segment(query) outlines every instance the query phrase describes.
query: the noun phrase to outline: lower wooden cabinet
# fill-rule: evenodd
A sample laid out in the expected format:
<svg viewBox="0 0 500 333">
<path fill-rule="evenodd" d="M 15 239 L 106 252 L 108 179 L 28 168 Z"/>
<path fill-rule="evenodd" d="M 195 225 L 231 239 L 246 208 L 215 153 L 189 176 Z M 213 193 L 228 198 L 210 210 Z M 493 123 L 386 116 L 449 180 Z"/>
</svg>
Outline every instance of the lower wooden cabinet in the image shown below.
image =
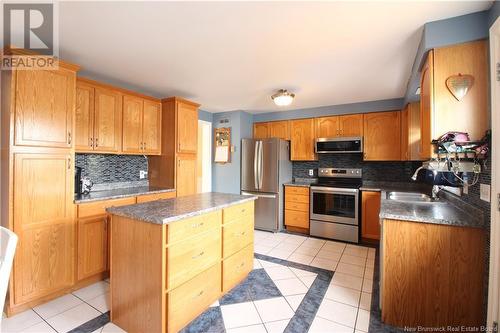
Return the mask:
<svg viewBox="0 0 500 333">
<path fill-rule="evenodd" d="M 81 219 L 78 222 L 78 280 L 82 280 L 84 279 L 105 271 L 108 269 L 108 215 L 91 218 Z"/>
<path fill-rule="evenodd" d="M 222 291 L 226 292 L 230 290 L 243 280 L 253 268 L 253 243 L 248 245 L 244 248 L 238 252 L 234 254 L 228 258 L 224 259 L 222 264 L 223 270 Z"/>
<path fill-rule="evenodd" d="M 177 192 L 174 191 L 170 192 L 166 192 L 149 194 L 138 196 L 137 197 L 136 201 L 138 202 L 136 203 L 141 203 L 158 200 L 165 199 L 175 198 L 176 197 L 176 193 Z"/>
<path fill-rule="evenodd" d="M 286 228 L 292 231 L 296 231 L 305 233 L 309 233 L 309 203 L 310 199 L 309 194 L 309 187 L 288 186 L 288 184 L 285 188 L 285 212 L 284 221 Z"/>
<path fill-rule="evenodd" d="M 380 219 L 379 219 L 381 200 L 381 192 L 362 191 L 362 223 L 361 227 L 362 233 L 361 237 L 365 239 L 380 240 Z"/>
<path fill-rule="evenodd" d="M 177 196 L 183 196 L 195 194 L 197 193 L 197 160 L 196 155 L 183 155 L 177 155 L 176 182 L 176 186 Z"/>
<path fill-rule="evenodd" d="M 485 256 L 485 229 L 385 219 L 383 223 L 383 244 L 380 258 L 382 271 L 381 277 L 382 322 L 398 327 L 445 327 L 450 326 L 478 327 L 483 325 L 484 294 Z"/>
</svg>

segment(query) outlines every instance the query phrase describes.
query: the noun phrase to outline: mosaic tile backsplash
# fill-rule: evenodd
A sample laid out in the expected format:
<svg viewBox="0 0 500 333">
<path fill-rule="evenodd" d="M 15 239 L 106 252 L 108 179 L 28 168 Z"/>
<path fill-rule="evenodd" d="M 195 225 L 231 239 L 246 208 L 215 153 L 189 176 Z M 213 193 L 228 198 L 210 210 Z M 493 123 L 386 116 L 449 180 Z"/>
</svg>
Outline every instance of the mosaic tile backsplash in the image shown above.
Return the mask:
<svg viewBox="0 0 500 333">
<path fill-rule="evenodd" d="M 141 155 L 122 155 L 100 154 L 76 154 L 76 166 L 82 168 L 82 176 L 90 177 L 94 184 L 101 184 L 138 181 L 140 180 L 140 170 L 147 171 L 148 169 L 148 159 Z"/>
<path fill-rule="evenodd" d="M 317 177 L 317 168 L 361 168 L 363 173 L 363 180 L 372 181 L 382 181 L 409 182 L 411 177 L 416 169 L 423 163 L 419 162 L 363 162 L 361 154 L 319 154 L 318 161 L 298 162 L 293 162 L 293 178 L 300 178 Z M 314 169 L 314 176 L 308 176 L 309 169 Z"/>
</svg>

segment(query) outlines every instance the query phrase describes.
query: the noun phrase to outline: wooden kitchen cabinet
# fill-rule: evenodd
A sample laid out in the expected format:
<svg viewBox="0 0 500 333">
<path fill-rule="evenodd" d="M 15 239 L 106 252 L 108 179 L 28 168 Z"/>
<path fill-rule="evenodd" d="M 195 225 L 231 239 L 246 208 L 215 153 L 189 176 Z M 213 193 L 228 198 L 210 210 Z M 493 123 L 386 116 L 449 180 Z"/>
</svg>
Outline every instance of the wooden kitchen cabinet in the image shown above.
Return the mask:
<svg viewBox="0 0 500 333">
<path fill-rule="evenodd" d="M 177 97 L 162 99 L 161 112 L 161 152 L 160 156 L 150 156 L 148 159 L 149 173 L 148 171 L 150 185 L 159 187 L 176 188 L 178 196 L 193 194 L 197 193 L 197 152 L 198 110 L 199 104 Z"/>
<path fill-rule="evenodd" d="M 80 219 L 78 221 L 78 266 L 77 270 L 78 276 L 78 280 L 82 280 L 108 270 L 108 215 L 90 218 Z"/>
<path fill-rule="evenodd" d="M 381 277 L 382 322 L 397 327 L 442 327 L 453 326 L 478 327 L 483 325 L 485 257 L 485 230 L 478 228 L 384 219 L 383 224 L 383 243 L 381 254 Z"/>
<path fill-rule="evenodd" d="M 362 191 L 362 227 L 361 225 L 362 234 L 361 235 L 363 239 L 380 240 L 380 219 L 379 219 L 381 200 L 381 192 Z"/>
<path fill-rule="evenodd" d="M 354 114 L 352 115 L 334 116 L 315 118 L 316 134 L 316 138 L 350 137 L 359 137 L 363 136 L 363 114 Z"/>
<path fill-rule="evenodd" d="M 421 159 L 420 154 L 421 141 L 420 108 L 420 102 L 413 102 L 408 104 L 408 120 L 409 124 L 408 135 L 408 147 L 409 152 L 410 160 L 417 161 Z"/>
<path fill-rule="evenodd" d="M 122 97 L 120 93 L 111 89 L 100 87 L 85 79 L 77 79 L 76 92 L 75 150 L 79 152 L 95 152 L 118 153 L 121 149 L 121 138 L 122 124 L 121 120 L 122 112 Z"/>
<path fill-rule="evenodd" d="M 254 123 L 253 126 L 253 138 L 256 139 L 265 139 L 270 137 L 269 134 L 269 123 L 267 122 L 263 122 L 259 123 Z"/>
<path fill-rule="evenodd" d="M 93 150 L 97 152 L 116 153 L 121 152 L 122 119 L 122 94 L 117 91 L 111 89 L 100 87 L 95 87 L 95 92 L 94 111 L 95 109 L 94 122 Z"/>
<path fill-rule="evenodd" d="M 67 69 L 61 66 L 59 70 L 18 70 L 11 73 L 15 81 L 13 87 L 15 96 L 14 105 L 14 144 L 18 146 L 29 146 L 46 147 L 69 148 L 73 147 L 73 128 L 75 100 L 75 84 L 76 74 L 75 69 Z"/>
<path fill-rule="evenodd" d="M 152 155 L 161 153 L 161 107 L 159 103 L 152 102 L 136 96 L 123 95 L 123 130 L 122 149 L 124 153 L 139 154 L 145 154 Z"/>
<path fill-rule="evenodd" d="M 13 231 L 19 236 L 19 243 L 14 260 L 11 296 L 13 300 L 10 306 L 18 305 L 39 299 L 70 287 L 73 283 L 74 275 L 75 221 L 74 217 L 73 192 L 74 175 L 73 164 L 73 153 L 62 151 L 47 153 L 15 153 L 13 157 L 13 176 L 15 180 L 13 194 Z"/>
<path fill-rule="evenodd" d="M 273 121 L 275 122 L 270 122 L 268 123 L 268 127 L 269 137 L 272 138 L 279 138 L 285 140 L 290 140 L 290 125 L 289 121 Z"/>
<path fill-rule="evenodd" d="M 291 161 L 311 161 L 317 159 L 314 149 L 315 143 L 315 132 L 314 119 L 301 119 L 299 120 L 294 120 L 290 121 L 290 128 L 291 150 Z"/>
<path fill-rule="evenodd" d="M 198 113 L 198 104 L 184 103 L 182 102 L 177 104 L 178 111 L 177 116 L 177 128 L 178 132 L 177 137 L 177 153 L 189 153 L 196 154 L 198 142 L 197 143 Z"/>
<path fill-rule="evenodd" d="M 410 125 L 409 118 L 408 104 L 401 112 L 401 131 L 400 158 L 402 161 L 406 161 L 410 160 L 409 134 L 409 129 Z"/>
<path fill-rule="evenodd" d="M 488 89 L 488 43 L 484 40 L 471 42 L 433 49 L 429 51 L 426 61 L 421 71 L 421 100 L 420 104 L 421 114 L 421 159 L 430 159 L 434 153 L 431 141 L 438 138 L 447 132 L 453 131 L 468 132 L 472 141 L 481 139 L 490 127 L 489 120 Z M 458 101 L 450 92 L 446 85 L 446 80 L 451 76 L 460 74 L 474 76 L 474 83 L 462 100 Z"/>
<path fill-rule="evenodd" d="M 401 115 L 400 111 L 394 111 L 390 112 L 380 112 L 364 114 L 364 161 L 395 161 L 400 160 L 401 154 Z"/>
<path fill-rule="evenodd" d="M 284 223 L 287 229 L 294 232 L 299 232 L 307 234 L 309 233 L 309 205 L 310 199 L 308 187 L 303 187 L 288 185 L 285 188 L 285 210 Z"/>
</svg>

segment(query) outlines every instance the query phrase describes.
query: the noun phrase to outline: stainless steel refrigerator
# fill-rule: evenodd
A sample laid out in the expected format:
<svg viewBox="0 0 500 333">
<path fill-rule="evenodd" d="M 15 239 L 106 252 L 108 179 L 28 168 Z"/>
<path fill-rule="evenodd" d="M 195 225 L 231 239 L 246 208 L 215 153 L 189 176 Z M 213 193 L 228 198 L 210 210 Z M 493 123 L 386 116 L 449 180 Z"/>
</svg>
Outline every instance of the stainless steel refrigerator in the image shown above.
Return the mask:
<svg viewBox="0 0 500 333">
<path fill-rule="evenodd" d="M 276 138 L 268 139 L 242 139 L 241 164 L 241 195 L 254 195 L 258 197 L 255 206 L 255 228 L 258 229 L 277 232 L 283 229 L 283 184 L 292 180 L 292 164 L 290 160 L 290 145 L 289 141 Z"/>
</svg>

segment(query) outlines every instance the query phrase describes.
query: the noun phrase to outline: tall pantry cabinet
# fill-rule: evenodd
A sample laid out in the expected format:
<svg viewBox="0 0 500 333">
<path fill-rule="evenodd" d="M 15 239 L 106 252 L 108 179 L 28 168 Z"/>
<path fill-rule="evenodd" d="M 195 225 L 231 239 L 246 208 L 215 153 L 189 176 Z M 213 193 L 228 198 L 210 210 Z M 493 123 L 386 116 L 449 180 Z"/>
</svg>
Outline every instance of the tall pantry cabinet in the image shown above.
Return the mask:
<svg viewBox="0 0 500 333">
<path fill-rule="evenodd" d="M 14 70 L 2 72 L 1 153 L 2 166 L 1 173 L 1 225 L 14 231 L 19 237 L 9 288 L 6 310 L 9 315 L 38 304 L 68 290 L 74 283 L 75 224 L 73 199 L 74 185 L 74 126 L 76 74 L 78 66 L 60 61 L 58 70 Z"/>
</svg>

